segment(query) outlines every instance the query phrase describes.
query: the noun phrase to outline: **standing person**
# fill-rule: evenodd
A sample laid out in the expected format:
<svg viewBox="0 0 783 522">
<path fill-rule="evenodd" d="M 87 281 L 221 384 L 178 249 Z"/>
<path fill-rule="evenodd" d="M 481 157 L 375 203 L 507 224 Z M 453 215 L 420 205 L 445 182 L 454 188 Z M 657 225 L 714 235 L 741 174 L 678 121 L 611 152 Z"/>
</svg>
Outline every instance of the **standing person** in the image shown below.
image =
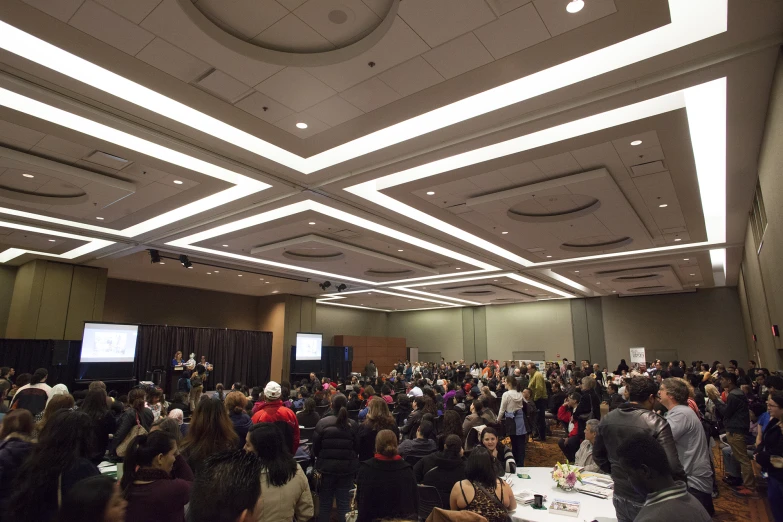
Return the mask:
<svg viewBox="0 0 783 522">
<path fill-rule="evenodd" d="M 91 421 L 88 415 L 82 412 L 73 410 L 60 410 L 55 413 L 43 428 L 37 443 L 34 447 L 30 456 L 21 467 L 14 486 L 14 495 L 9 499 L 5 515 L 10 520 L 33 520 L 37 522 L 50 522 L 56 519 L 58 508 L 58 493 L 65 496 L 74 485 L 82 479 L 100 474 L 97 467 L 89 461 L 89 443 L 91 436 Z"/>
<path fill-rule="evenodd" d="M 723 372 L 720 378 L 721 386 L 728 396 L 725 404 L 720 398 L 715 389 L 710 389 L 709 398 L 714 402 L 716 410 L 723 420 L 723 425 L 726 431 L 726 441 L 732 449 L 732 455 L 740 465 L 742 471 L 743 485 L 738 487 L 734 491 L 735 495 L 742 497 L 756 497 L 756 488 L 755 475 L 747 451 L 746 439 L 749 435 L 750 417 L 749 405 L 744 393 L 737 386 L 737 375 L 729 372 Z"/>
<path fill-rule="evenodd" d="M 151 410 L 145 406 L 145 401 L 146 393 L 143 389 L 135 388 L 128 393 L 128 402 L 129 406 L 123 413 L 117 422 L 118 426 L 109 448 L 110 454 L 117 456 L 117 447 L 127 438 L 134 426 L 140 426 L 148 433 L 151 428 L 154 421 L 153 414 Z"/>
<path fill-rule="evenodd" d="M 256 514 L 256 522 L 306 522 L 314 516 L 314 505 L 307 477 L 302 469 L 289 452 L 280 429 L 269 423 L 261 423 L 253 426 L 246 436 L 245 450 L 256 455 L 262 463 L 262 469 L 259 474 L 263 500 L 261 507 Z"/>
<path fill-rule="evenodd" d="M 336 394 L 332 400 L 332 408 L 337 414 L 322 418 L 315 428 L 313 440 L 313 451 L 316 458 L 316 468 L 322 475 L 319 496 L 319 508 L 318 522 L 330 522 L 332 502 L 336 497 L 338 520 L 344 520 L 350 508 L 350 491 L 353 487 L 355 475 L 359 468 L 357 425 L 354 421 L 349 419 L 346 406 L 347 400 L 343 394 Z"/>
<path fill-rule="evenodd" d="M 33 447 L 32 439 L 33 423 L 33 418 L 29 411 L 20 409 L 5 416 L 0 426 L 0 520 L 3 520 L 8 507 L 8 502 L 14 491 L 13 487 L 14 481 L 21 467 L 32 451 Z"/>
<path fill-rule="evenodd" d="M 253 425 L 251 418 L 247 415 L 246 410 L 248 399 L 242 392 L 236 391 L 232 391 L 226 397 L 224 403 L 230 419 L 238 438 L 237 449 L 241 449 L 244 446 L 246 437 L 248 432 Z"/>
<path fill-rule="evenodd" d="M 370 360 L 365 367 L 365 375 L 373 378 L 377 376 L 377 368 L 373 360 Z"/>
<path fill-rule="evenodd" d="M 285 433 L 286 441 L 290 448 L 291 454 L 295 454 L 299 446 L 300 440 L 300 434 L 299 423 L 295 414 L 292 410 L 284 406 L 281 399 L 282 389 L 280 385 L 274 381 L 270 381 L 264 389 L 264 397 L 265 401 L 263 407 L 253 415 L 252 422 L 255 424 L 262 422 L 278 423 L 279 422 L 286 424 L 290 427 L 290 433 Z"/>
<path fill-rule="evenodd" d="M 377 519 L 391 517 L 409 520 L 418 518 L 418 497 L 415 477 L 411 467 L 398 453 L 397 436 L 390 430 L 381 430 L 376 437 L 374 457 L 361 463 L 357 478 L 357 487 L 356 496 L 359 515 L 358 522 L 371 522 Z"/>
<path fill-rule="evenodd" d="M 111 413 L 107 403 L 107 395 L 102 388 L 89 390 L 80 408 L 81 411 L 89 415 L 92 421 L 93 433 L 93 447 L 91 453 L 91 460 L 98 465 L 103 459 L 110 442 L 110 435 L 113 435 L 116 430 L 117 425 L 114 417 Z"/>
<path fill-rule="evenodd" d="M 209 456 L 220 451 L 235 450 L 238 444 L 238 437 L 224 405 L 217 399 L 207 398 L 200 402 L 195 410 L 185 438 L 182 443 L 181 453 L 194 473 L 198 473 Z"/>
<path fill-rule="evenodd" d="M 667 453 L 658 441 L 652 436 L 641 431 L 632 435 L 620 444 L 617 450 L 619 462 L 627 472 L 627 480 L 640 495 L 645 495 L 645 500 L 633 522 L 658 522 L 668 520 L 686 520 L 690 522 L 710 522 L 712 519 L 701 504 L 689 493 L 685 482 L 673 480 L 673 473 Z"/>
<path fill-rule="evenodd" d="M 376 397 L 370 400 L 369 407 L 369 411 L 365 419 L 358 428 L 359 461 L 364 461 L 373 458 L 375 451 L 375 440 L 379 432 L 384 429 L 393 431 L 399 437 L 399 429 L 394 418 L 389 411 L 385 401 Z"/>
<path fill-rule="evenodd" d="M 213 365 L 206 360 L 206 356 L 202 355 L 199 363 L 204 369 L 204 373 L 202 378 L 203 382 L 207 381 L 208 377 L 213 370 Z"/>
<path fill-rule="evenodd" d="M 517 467 L 524 467 L 527 436 L 527 429 L 525 423 L 525 403 L 522 391 L 523 387 L 521 381 L 518 381 L 512 374 L 506 377 L 506 383 L 507 391 L 501 396 L 501 403 L 499 408 L 498 419 L 503 421 L 506 426 L 506 432 L 509 436 L 511 440 L 512 451 Z"/>
<path fill-rule="evenodd" d="M 783 465 L 783 431 L 781 431 L 781 423 L 783 423 L 783 392 L 771 392 L 767 400 L 767 406 L 770 417 L 770 421 L 763 433 L 761 442 L 758 446 L 754 459 L 768 475 L 768 496 L 771 509 L 776 522 L 783 521 Z"/>
<path fill-rule="evenodd" d="M 171 362 L 171 366 L 173 367 L 182 366 L 184 363 L 182 351 L 178 350 L 175 354 Z"/>
<path fill-rule="evenodd" d="M 710 462 L 708 441 L 705 435 L 703 427 L 696 413 L 688 406 L 689 388 L 685 380 L 678 378 L 672 377 L 663 380 L 659 393 L 661 402 L 667 409 L 666 419 L 671 429 L 679 459 L 687 476 L 687 489 L 704 507 L 711 517 L 714 513 L 712 494 L 713 486 L 713 472 Z"/>
<path fill-rule="evenodd" d="M 634 489 L 629 478 L 629 471 L 620 459 L 617 451 L 621 443 L 637 433 L 643 433 L 651 436 L 662 446 L 675 480 L 685 480 L 685 474 L 680 461 L 669 424 L 652 411 L 657 393 L 657 386 L 650 378 L 642 376 L 633 376 L 626 388 L 630 401 L 608 413 L 598 427 L 599 432 L 593 447 L 593 459 L 605 473 L 610 473 L 614 482 L 614 491 L 613 502 L 619 522 L 633 522 L 645 503 L 645 496 Z"/>
<path fill-rule="evenodd" d="M 528 367 L 528 373 L 530 376 L 528 387 L 531 391 L 533 401 L 536 407 L 536 411 L 538 432 L 538 440 L 542 442 L 546 442 L 546 417 L 547 401 L 548 395 L 544 376 L 534 363 L 530 363 Z"/>
<path fill-rule="evenodd" d="M 33 373 L 30 383 L 17 389 L 10 404 L 10 409 L 13 410 L 21 408 L 26 409 L 31 412 L 34 417 L 43 412 L 49 399 L 52 395 L 52 388 L 45 383 L 48 377 L 48 371 L 44 368 L 39 368 Z"/>
<path fill-rule="evenodd" d="M 145 435 L 138 436 L 131 445 L 125 458 L 121 483 L 125 498 L 128 502 L 126 514 L 126 522 L 184 522 L 184 508 L 190 498 L 190 489 L 193 478 L 193 474 L 189 467 L 180 458 L 181 468 L 175 469 L 178 448 L 174 438 L 162 430 Z"/>
</svg>

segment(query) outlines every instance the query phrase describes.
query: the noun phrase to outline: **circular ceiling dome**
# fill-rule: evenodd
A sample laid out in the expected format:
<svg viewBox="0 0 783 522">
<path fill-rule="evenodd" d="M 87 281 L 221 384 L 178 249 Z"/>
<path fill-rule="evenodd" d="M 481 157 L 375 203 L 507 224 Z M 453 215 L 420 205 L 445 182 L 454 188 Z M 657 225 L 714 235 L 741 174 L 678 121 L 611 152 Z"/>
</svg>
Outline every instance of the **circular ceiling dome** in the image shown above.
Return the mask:
<svg viewBox="0 0 783 522">
<path fill-rule="evenodd" d="M 528 199 L 513 205 L 507 212 L 507 216 L 513 220 L 532 223 L 541 223 L 567 221 L 593 213 L 601 207 L 601 201 L 591 196 L 576 194 L 567 194 Z"/>
<path fill-rule="evenodd" d="M 363 2 L 346 2 L 339 0 L 310 0 L 290 11 L 283 1 L 273 9 L 261 2 L 239 2 L 223 0 L 178 0 L 179 7 L 210 36 L 221 44 L 270 63 L 297 66 L 316 66 L 343 62 L 371 49 L 387 33 L 395 18 L 400 0 L 374 0 L 371 8 Z M 225 37 L 233 37 L 233 42 L 227 41 Z M 205 23 L 213 26 L 208 29 L 204 28 Z M 251 48 L 264 52 L 254 53 Z"/>
<path fill-rule="evenodd" d="M 632 243 L 633 239 L 627 236 L 599 236 L 595 237 L 583 238 L 566 242 L 560 245 L 561 250 L 580 252 L 588 252 L 612 250 L 620 248 Z"/>
<path fill-rule="evenodd" d="M 80 188 L 64 181 L 60 181 L 57 183 L 50 183 L 46 185 L 46 190 L 40 189 L 35 192 L 7 186 L 0 185 L 0 197 L 27 203 L 33 203 L 47 205 L 77 205 L 89 201 L 89 197 L 87 193 Z"/>
<path fill-rule="evenodd" d="M 404 269 L 393 269 L 389 270 L 377 269 L 371 269 L 364 272 L 364 274 L 371 277 L 380 278 L 394 278 L 408 276 L 414 274 L 414 270 Z"/>
<path fill-rule="evenodd" d="M 344 259 L 344 253 L 332 249 L 315 247 L 313 248 L 308 248 L 290 249 L 283 252 L 282 256 L 289 259 L 298 261 L 317 262 L 328 262 Z"/>
<path fill-rule="evenodd" d="M 641 293 L 658 292 L 665 291 L 670 289 L 670 287 L 665 285 L 655 285 L 649 286 L 636 287 L 628 289 L 627 292 L 637 293 Z"/>
</svg>

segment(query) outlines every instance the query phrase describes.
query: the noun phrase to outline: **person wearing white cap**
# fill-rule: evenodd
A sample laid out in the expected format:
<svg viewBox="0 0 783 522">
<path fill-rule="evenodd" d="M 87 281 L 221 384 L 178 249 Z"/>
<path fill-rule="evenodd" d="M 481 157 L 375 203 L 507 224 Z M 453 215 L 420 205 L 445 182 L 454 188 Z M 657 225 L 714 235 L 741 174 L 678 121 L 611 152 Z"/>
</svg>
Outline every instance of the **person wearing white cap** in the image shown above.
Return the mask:
<svg viewBox="0 0 783 522">
<path fill-rule="evenodd" d="M 275 423 L 276 422 L 283 422 L 287 424 L 291 427 L 290 433 L 283 433 L 290 446 L 291 455 L 295 454 L 300 442 L 300 433 L 298 419 L 292 410 L 284 406 L 281 399 L 282 393 L 282 387 L 276 382 L 270 381 L 264 389 L 264 406 L 253 415 L 252 420 L 253 424 L 257 424 L 263 422 Z"/>
</svg>

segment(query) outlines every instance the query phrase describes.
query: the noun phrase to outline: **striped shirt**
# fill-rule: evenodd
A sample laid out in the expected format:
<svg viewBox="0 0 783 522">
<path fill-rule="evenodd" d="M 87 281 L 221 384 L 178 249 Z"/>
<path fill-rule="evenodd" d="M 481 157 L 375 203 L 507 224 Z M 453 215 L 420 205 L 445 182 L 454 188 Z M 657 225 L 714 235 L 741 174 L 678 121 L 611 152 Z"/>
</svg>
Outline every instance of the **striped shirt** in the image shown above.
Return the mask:
<svg viewBox="0 0 783 522">
<path fill-rule="evenodd" d="M 703 506 L 687 490 L 686 483 L 677 480 L 673 486 L 648 495 L 646 501 L 634 522 L 659 522 L 663 520 L 686 520 L 690 522 L 711 522 L 711 518 Z"/>
</svg>

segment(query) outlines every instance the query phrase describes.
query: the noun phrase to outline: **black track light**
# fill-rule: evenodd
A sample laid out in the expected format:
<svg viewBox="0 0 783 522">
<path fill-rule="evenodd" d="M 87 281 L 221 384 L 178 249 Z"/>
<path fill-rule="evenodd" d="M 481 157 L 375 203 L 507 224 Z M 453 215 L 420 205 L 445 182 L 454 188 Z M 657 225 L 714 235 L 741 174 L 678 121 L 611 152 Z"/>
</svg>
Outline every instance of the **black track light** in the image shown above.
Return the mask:
<svg viewBox="0 0 783 522">
<path fill-rule="evenodd" d="M 150 257 L 151 263 L 155 264 L 160 263 L 161 259 L 160 255 L 158 250 L 154 249 L 150 249 L 148 250 Z"/>
<path fill-rule="evenodd" d="M 338 292 L 338 293 L 343 291 L 343 290 L 347 289 L 347 285 L 343 284 L 339 284 L 336 288 Z"/>
<path fill-rule="evenodd" d="M 192 263 L 189 261 L 188 256 L 184 255 L 179 255 L 179 260 L 184 267 L 187 268 L 192 268 Z"/>
<path fill-rule="evenodd" d="M 321 291 L 326 291 L 327 288 L 331 287 L 331 282 L 329 281 L 324 281 L 323 283 L 319 284 L 319 287 L 323 290 Z"/>
</svg>

